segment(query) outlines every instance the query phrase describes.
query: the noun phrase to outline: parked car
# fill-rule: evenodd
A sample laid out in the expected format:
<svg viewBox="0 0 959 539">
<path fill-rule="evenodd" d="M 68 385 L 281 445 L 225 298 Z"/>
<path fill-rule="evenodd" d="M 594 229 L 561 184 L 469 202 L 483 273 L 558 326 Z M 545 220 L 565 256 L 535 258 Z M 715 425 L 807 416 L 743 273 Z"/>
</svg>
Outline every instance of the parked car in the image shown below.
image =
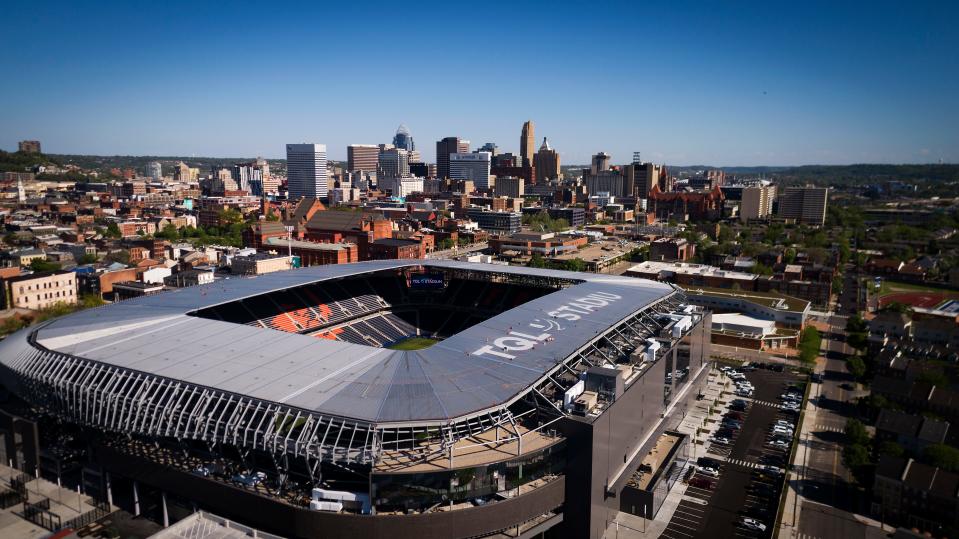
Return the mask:
<svg viewBox="0 0 959 539">
<path fill-rule="evenodd" d="M 730 439 L 726 437 L 722 436 L 715 436 L 710 439 L 715 443 L 726 444 L 730 444 Z"/>
<path fill-rule="evenodd" d="M 699 473 L 713 477 L 718 477 L 719 473 L 717 469 L 711 467 L 703 466 L 697 466 L 697 470 Z"/>
<path fill-rule="evenodd" d="M 782 469 L 776 466 L 770 465 L 766 465 L 761 468 L 764 472 L 777 476 L 782 475 L 783 471 Z"/>
<path fill-rule="evenodd" d="M 743 416 L 744 417 L 742 413 L 737 411 L 730 411 L 726 413 L 724 417 L 725 417 L 736 420 L 743 420 Z"/>
<path fill-rule="evenodd" d="M 751 518 L 743 518 L 741 522 L 743 526 L 748 529 L 756 531 L 765 532 L 767 528 L 765 524 L 755 519 Z"/>
</svg>

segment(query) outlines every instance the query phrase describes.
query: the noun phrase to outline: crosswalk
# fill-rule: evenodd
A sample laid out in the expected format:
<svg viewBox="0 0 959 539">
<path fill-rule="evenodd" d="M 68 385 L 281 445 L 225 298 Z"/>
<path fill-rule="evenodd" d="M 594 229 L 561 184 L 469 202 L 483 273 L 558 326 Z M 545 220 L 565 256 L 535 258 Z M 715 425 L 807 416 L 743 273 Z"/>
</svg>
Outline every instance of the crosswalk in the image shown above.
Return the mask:
<svg viewBox="0 0 959 539">
<path fill-rule="evenodd" d="M 759 400 L 753 400 L 752 403 L 762 405 L 775 408 L 780 408 L 780 404 L 767 401 Z"/>
<path fill-rule="evenodd" d="M 839 433 L 844 433 L 844 429 L 843 427 L 823 425 L 816 425 L 813 430 L 821 432 L 823 431 Z"/>
<path fill-rule="evenodd" d="M 753 462 L 747 461 L 743 459 L 733 458 L 727 458 L 725 461 L 742 467 L 751 468 L 758 468 L 759 466 L 758 464 Z"/>
</svg>

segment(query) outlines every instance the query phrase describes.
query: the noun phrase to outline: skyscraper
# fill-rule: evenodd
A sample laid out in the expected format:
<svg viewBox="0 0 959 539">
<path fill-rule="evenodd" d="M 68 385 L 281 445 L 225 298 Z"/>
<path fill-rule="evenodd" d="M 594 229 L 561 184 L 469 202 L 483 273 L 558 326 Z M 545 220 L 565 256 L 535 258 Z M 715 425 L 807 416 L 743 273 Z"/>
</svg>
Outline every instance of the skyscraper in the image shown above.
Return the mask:
<svg viewBox="0 0 959 539">
<path fill-rule="evenodd" d="M 462 140 L 457 137 L 447 137 L 437 142 L 436 147 L 437 173 L 437 177 L 441 179 L 450 177 L 450 154 L 468 153 L 470 141 L 466 140 Z"/>
<path fill-rule="evenodd" d="M 533 162 L 535 138 L 534 131 L 534 124 L 532 120 L 528 120 L 523 125 L 520 143 L 520 154 L 523 160 L 522 165 L 525 166 L 532 166 Z"/>
<path fill-rule="evenodd" d="M 400 148 L 384 148 L 379 151 L 378 158 L 377 178 L 381 179 L 385 182 L 392 178 L 402 178 L 410 176 L 409 153 L 407 150 Z"/>
<path fill-rule="evenodd" d="M 180 160 L 174 167 L 174 181 L 186 183 L 190 181 L 191 179 L 190 167 L 186 164 Z"/>
<path fill-rule="evenodd" d="M 155 161 L 147 163 L 145 167 L 145 175 L 158 182 L 162 177 L 162 167 L 160 163 Z"/>
<path fill-rule="evenodd" d="M 359 144 L 352 144 L 347 147 L 347 156 L 348 160 L 347 169 L 351 172 L 362 170 L 363 171 L 372 172 L 377 170 L 378 158 L 380 149 L 377 145 Z"/>
<path fill-rule="evenodd" d="M 393 145 L 397 148 L 403 149 L 409 152 L 415 151 L 415 144 L 410 132 L 405 124 L 400 124 L 393 139 Z"/>
<path fill-rule="evenodd" d="M 479 152 L 475 153 L 454 153 L 449 156 L 450 179 L 472 180 L 476 188 L 485 189 L 490 187 L 490 174 L 491 154 L 488 152 Z"/>
<path fill-rule="evenodd" d="M 591 172 L 593 174 L 597 174 L 603 171 L 609 170 L 610 166 L 610 155 L 605 152 L 601 152 L 596 154 L 592 157 Z"/>
<path fill-rule="evenodd" d="M 775 193 L 775 186 L 750 186 L 742 189 L 742 194 L 740 206 L 740 217 L 742 221 L 747 221 L 750 219 L 760 219 L 766 217 L 771 213 L 773 200 Z"/>
<path fill-rule="evenodd" d="M 302 197 L 319 198 L 326 198 L 328 191 L 327 162 L 326 145 L 301 143 L 301 144 L 286 144 L 287 159 L 288 198 L 297 199 Z"/>
<path fill-rule="evenodd" d="M 543 142 L 534 159 L 534 166 L 536 173 L 537 182 L 550 180 L 558 178 L 561 170 L 559 154 L 549 146 L 548 140 L 544 137 Z"/>
<path fill-rule="evenodd" d="M 806 186 L 808 187 L 786 187 L 784 191 L 779 197 L 779 215 L 784 218 L 794 219 L 798 222 L 811 225 L 822 226 L 825 221 L 828 198 L 828 188 Z"/>
</svg>

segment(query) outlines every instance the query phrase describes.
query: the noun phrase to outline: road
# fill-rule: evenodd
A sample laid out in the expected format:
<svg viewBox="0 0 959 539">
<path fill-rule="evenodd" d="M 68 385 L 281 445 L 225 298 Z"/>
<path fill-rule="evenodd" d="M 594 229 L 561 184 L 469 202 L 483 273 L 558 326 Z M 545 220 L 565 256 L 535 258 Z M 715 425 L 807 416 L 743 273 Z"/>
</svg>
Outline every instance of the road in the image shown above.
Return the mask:
<svg viewBox="0 0 959 539">
<path fill-rule="evenodd" d="M 478 243 L 458 248 L 439 251 L 435 251 L 426 256 L 430 259 L 449 259 L 485 250 L 489 245 L 485 243 Z"/>
<path fill-rule="evenodd" d="M 842 463 L 842 448 L 843 430 L 848 419 L 856 415 L 855 400 L 868 392 L 856 389 L 855 381 L 846 368 L 845 357 L 851 350 L 845 342 L 844 336 L 846 317 L 828 314 L 818 320 L 828 324 L 829 328 L 824 334 L 823 357 L 816 369 L 824 375 L 822 383 L 813 385 L 810 395 L 811 409 L 807 407 L 806 419 L 793 466 L 801 474 L 799 483 L 802 497 L 798 531 L 801 537 L 844 537 L 852 539 L 882 535 L 880 530 L 857 519 L 855 513 L 863 514 L 868 512 L 868 503 L 852 483 L 852 476 Z"/>
<path fill-rule="evenodd" d="M 862 285 L 862 274 L 858 272 L 852 264 L 847 264 L 843 270 L 843 286 L 842 291 L 837 301 L 839 307 L 837 310 L 846 315 L 855 315 L 865 311 L 867 298 L 866 287 Z"/>
</svg>

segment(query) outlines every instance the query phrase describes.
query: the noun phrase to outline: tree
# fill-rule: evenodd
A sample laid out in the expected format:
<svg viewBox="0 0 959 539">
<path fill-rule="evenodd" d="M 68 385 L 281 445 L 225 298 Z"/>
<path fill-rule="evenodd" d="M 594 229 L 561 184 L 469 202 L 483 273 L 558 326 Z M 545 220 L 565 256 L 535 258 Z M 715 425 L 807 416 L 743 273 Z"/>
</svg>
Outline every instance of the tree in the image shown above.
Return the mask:
<svg viewBox="0 0 959 539">
<path fill-rule="evenodd" d="M 949 385 L 949 379 L 944 373 L 938 370 L 930 369 L 931 370 L 926 370 L 917 376 L 916 381 L 927 383 L 940 388 L 947 388 Z"/>
<path fill-rule="evenodd" d="M 225 208 L 218 213 L 218 222 L 225 225 L 230 225 L 240 223 L 243 221 L 243 215 L 237 210 L 233 208 Z"/>
<path fill-rule="evenodd" d="M 852 347 L 858 351 L 864 350 L 868 345 L 868 323 L 859 315 L 848 318 L 846 326 L 847 338 L 847 343 Z"/>
<path fill-rule="evenodd" d="M 81 256 L 77 261 L 78 265 L 92 264 L 97 261 L 97 255 L 90 253 L 88 253 Z"/>
<path fill-rule="evenodd" d="M 845 447 L 843 451 L 843 460 L 848 469 L 854 470 L 870 464 L 869 452 L 865 445 L 858 444 L 852 444 Z"/>
<path fill-rule="evenodd" d="M 452 249 L 455 243 L 451 238 L 446 238 L 441 240 L 438 246 L 438 250 L 447 250 Z"/>
<path fill-rule="evenodd" d="M 848 358 L 846 362 L 847 370 L 858 380 L 862 379 L 866 371 L 866 367 L 862 358 L 857 355 L 855 355 Z"/>
<path fill-rule="evenodd" d="M 123 236 L 116 222 L 110 222 L 107 227 L 106 231 L 104 235 L 110 238 L 119 238 Z"/>
<path fill-rule="evenodd" d="M 116 262 L 127 265 L 130 263 L 130 255 L 129 251 L 122 249 L 108 253 L 104 258 L 104 262 L 108 264 L 111 263 Z"/>
<path fill-rule="evenodd" d="M 879 445 L 878 452 L 881 455 L 886 455 L 896 457 L 902 457 L 905 453 L 904 448 L 899 444 L 893 441 L 888 440 L 883 442 Z"/>
<path fill-rule="evenodd" d="M 537 268 L 546 268 L 546 263 L 542 256 L 538 253 L 534 253 L 531 257 L 530 261 L 527 265 L 528 267 Z"/>
<path fill-rule="evenodd" d="M 862 422 L 856 419 L 848 420 L 844 430 L 847 444 L 852 445 L 854 444 L 867 445 L 870 439 L 868 432 Z"/>
<path fill-rule="evenodd" d="M 928 446 L 923 450 L 922 457 L 923 461 L 932 466 L 936 466 L 952 472 L 959 471 L 959 449 L 953 447 L 945 444 L 933 444 Z"/>
<path fill-rule="evenodd" d="M 55 271 L 61 269 L 61 265 L 59 263 L 48 261 L 45 259 L 40 258 L 36 258 L 31 261 L 30 265 L 30 269 L 35 272 L 46 272 Z"/>
<path fill-rule="evenodd" d="M 156 232 L 154 236 L 157 238 L 173 241 L 178 240 L 180 233 L 176 226 L 172 224 L 166 224 L 161 231 Z"/>
</svg>

